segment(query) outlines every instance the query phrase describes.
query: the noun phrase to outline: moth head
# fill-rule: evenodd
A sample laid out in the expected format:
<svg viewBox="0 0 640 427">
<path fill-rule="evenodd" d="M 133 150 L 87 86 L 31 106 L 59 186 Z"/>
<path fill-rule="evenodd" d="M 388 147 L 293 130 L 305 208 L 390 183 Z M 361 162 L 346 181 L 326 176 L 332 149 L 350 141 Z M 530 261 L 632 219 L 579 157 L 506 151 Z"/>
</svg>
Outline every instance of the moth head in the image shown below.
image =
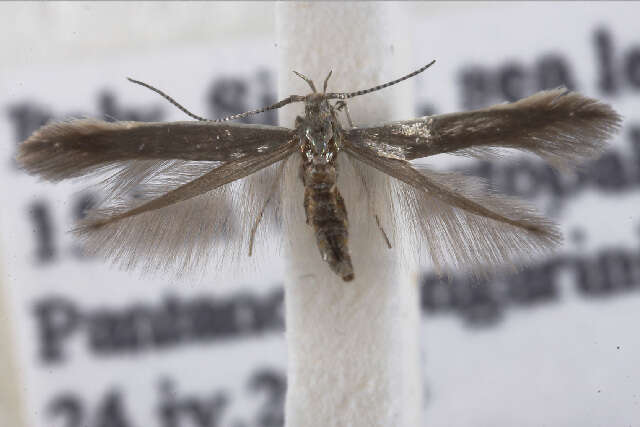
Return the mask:
<svg viewBox="0 0 640 427">
<path fill-rule="evenodd" d="M 324 120 L 330 119 L 331 113 L 331 107 L 326 97 L 322 94 L 317 93 L 313 93 L 306 96 L 305 103 L 305 115 L 309 118 Z"/>
</svg>

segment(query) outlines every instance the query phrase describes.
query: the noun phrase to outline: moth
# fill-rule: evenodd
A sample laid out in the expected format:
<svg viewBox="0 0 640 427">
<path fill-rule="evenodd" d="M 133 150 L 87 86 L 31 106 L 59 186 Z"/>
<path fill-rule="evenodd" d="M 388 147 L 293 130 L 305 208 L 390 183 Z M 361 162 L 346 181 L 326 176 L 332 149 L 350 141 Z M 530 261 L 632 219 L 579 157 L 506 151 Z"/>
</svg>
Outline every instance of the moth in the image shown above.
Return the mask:
<svg viewBox="0 0 640 427">
<path fill-rule="evenodd" d="M 88 249 L 131 269 L 142 263 L 148 268 L 178 266 L 187 270 L 207 258 L 217 233 L 228 228 L 232 217 L 249 213 L 254 218 L 247 237 L 250 256 L 255 235 L 267 206 L 272 202 L 287 159 L 299 155 L 304 194 L 283 196 L 299 197 L 322 258 L 330 269 L 344 281 L 353 280 L 355 273 L 350 256 L 348 211 L 337 184 L 339 158 L 345 156 L 357 167 L 377 169 L 403 185 L 400 215 L 405 215 L 413 233 L 426 241 L 433 262 L 438 265 L 448 258 L 458 265 L 473 269 L 502 264 L 535 251 L 549 251 L 562 240 L 556 225 L 523 202 L 490 192 L 480 179 L 453 173 L 440 173 L 415 164 L 411 161 L 444 153 L 477 157 L 500 155 L 504 149 L 523 150 L 537 155 L 559 169 L 571 169 L 603 152 L 605 142 L 620 128 L 621 118 L 610 106 L 562 88 L 540 92 L 516 102 L 473 111 L 430 116 L 364 127 L 353 126 L 345 100 L 392 86 L 425 71 L 434 61 L 409 74 L 376 87 L 345 93 L 327 92 L 330 71 L 320 93 L 312 80 L 294 71 L 312 89 L 308 95 L 293 95 L 267 107 L 211 121 L 195 115 L 160 90 L 136 80 L 129 80 L 155 91 L 197 121 L 163 123 L 113 122 L 85 119 L 47 124 L 20 145 L 16 159 L 26 171 L 53 182 L 100 173 L 110 174 L 101 184 L 108 197 L 73 230 L 84 239 Z M 293 128 L 235 123 L 229 121 L 299 102 L 304 103 L 304 115 L 297 117 Z M 234 184 L 269 167 L 273 173 L 261 188 L 238 191 Z M 223 209 L 228 197 L 240 203 L 237 211 Z M 378 227 L 389 249 L 391 244 L 374 211 Z M 345 115 L 349 126 L 343 124 L 341 116 Z"/>
</svg>

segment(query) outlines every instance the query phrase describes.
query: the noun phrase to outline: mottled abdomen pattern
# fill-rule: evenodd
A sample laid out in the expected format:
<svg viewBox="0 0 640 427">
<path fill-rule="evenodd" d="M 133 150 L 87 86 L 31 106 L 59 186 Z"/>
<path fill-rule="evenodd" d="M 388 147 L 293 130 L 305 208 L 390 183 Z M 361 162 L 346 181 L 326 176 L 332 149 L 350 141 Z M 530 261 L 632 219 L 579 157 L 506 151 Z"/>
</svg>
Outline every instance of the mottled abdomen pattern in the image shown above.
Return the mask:
<svg viewBox="0 0 640 427">
<path fill-rule="evenodd" d="M 337 174 L 335 165 L 330 163 L 320 165 L 308 163 L 303 165 L 303 177 L 305 189 L 304 202 L 307 223 L 313 227 L 320 252 L 323 260 L 327 262 L 332 270 L 345 281 L 349 281 L 355 278 L 348 248 L 348 220 L 344 202 L 337 188 L 336 183 Z"/>
</svg>

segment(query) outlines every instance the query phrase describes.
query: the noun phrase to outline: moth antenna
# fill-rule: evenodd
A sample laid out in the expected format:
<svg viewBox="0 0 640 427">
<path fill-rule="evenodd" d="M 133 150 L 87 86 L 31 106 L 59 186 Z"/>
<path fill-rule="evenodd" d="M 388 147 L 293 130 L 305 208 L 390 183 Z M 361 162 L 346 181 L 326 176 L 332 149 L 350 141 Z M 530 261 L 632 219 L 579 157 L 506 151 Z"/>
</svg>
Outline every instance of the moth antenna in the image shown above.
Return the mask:
<svg viewBox="0 0 640 427">
<path fill-rule="evenodd" d="M 318 92 L 317 91 L 313 81 L 307 77 L 300 73 L 294 70 L 293 73 L 307 82 L 307 83 L 311 88 L 314 93 Z"/>
<path fill-rule="evenodd" d="M 288 104 L 296 102 L 300 102 L 305 100 L 305 96 L 292 95 L 276 103 L 269 106 L 263 108 L 229 116 L 223 118 L 212 120 L 207 120 L 213 122 L 221 122 L 233 120 L 246 117 L 252 115 L 261 113 L 267 111 L 280 108 Z"/>
<path fill-rule="evenodd" d="M 303 101 L 305 97 L 293 95 L 269 106 L 263 108 L 229 116 L 218 119 L 207 119 L 192 113 L 176 101 L 171 97 L 160 90 L 150 85 L 140 81 L 129 78 L 127 80 L 145 87 L 159 94 L 190 117 L 200 121 L 217 122 L 221 122 L 233 120 L 246 117 L 252 115 L 279 108 L 290 103 Z"/>
<path fill-rule="evenodd" d="M 327 94 L 326 93 L 326 91 L 329 79 L 330 78 L 332 74 L 332 70 L 330 70 L 327 76 L 324 81 L 323 88 L 323 93 Z"/>
<path fill-rule="evenodd" d="M 197 120 L 202 121 L 207 121 L 209 120 L 197 115 L 192 113 L 176 101 L 171 97 L 160 90 L 146 83 L 130 78 L 126 78 L 131 82 L 145 87 L 157 93 L 163 97 L 179 109 L 189 116 Z"/>
<path fill-rule="evenodd" d="M 388 87 L 405 80 L 410 78 L 416 75 L 421 73 L 434 64 L 435 59 L 428 64 L 413 72 L 395 80 L 367 89 L 354 92 L 346 93 L 331 93 L 327 94 L 327 99 L 346 99 L 369 93 Z"/>
</svg>

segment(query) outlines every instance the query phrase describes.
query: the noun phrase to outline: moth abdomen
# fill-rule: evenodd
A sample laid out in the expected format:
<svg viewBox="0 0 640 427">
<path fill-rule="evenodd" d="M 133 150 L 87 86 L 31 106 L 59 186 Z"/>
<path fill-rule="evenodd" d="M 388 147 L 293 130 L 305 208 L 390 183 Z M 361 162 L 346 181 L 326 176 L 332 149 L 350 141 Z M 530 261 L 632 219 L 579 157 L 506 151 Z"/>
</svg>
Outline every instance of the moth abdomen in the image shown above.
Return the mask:
<svg viewBox="0 0 640 427">
<path fill-rule="evenodd" d="M 307 223 L 313 227 L 317 243 L 322 259 L 327 262 L 331 269 L 345 281 L 351 281 L 354 277 L 353 268 L 348 247 L 348 220 L 344 202 L 336 186 L 336 173 L 334 165 L 328 164 L 323 166 L 315 165 L 308 165 L 304 166 L 305 201 L 304 205 L 307 218 Z"/>
</svg>

